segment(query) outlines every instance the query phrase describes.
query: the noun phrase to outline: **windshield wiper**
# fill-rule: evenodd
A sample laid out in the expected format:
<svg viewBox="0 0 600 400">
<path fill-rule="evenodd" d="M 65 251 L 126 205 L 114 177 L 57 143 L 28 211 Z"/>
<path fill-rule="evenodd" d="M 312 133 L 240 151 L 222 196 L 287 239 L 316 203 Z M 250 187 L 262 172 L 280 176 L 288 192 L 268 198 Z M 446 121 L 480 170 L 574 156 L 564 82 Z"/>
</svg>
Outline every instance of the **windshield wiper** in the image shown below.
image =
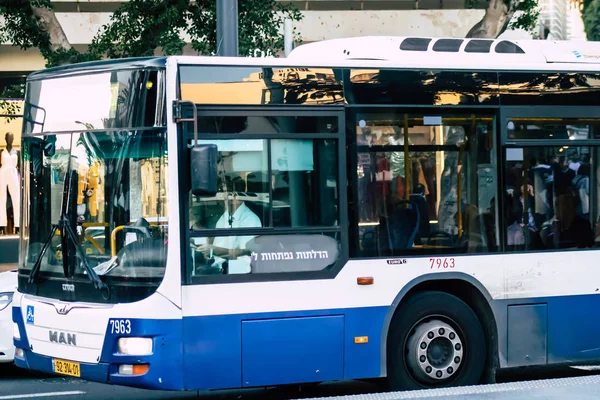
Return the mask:
<svg viewBox="0 0 600 400">
<path fill-rule="evenodd" d="M 43 247 L 30 273 L 28 283 L 34 283 L 38 275 L 41 268 L 41 261 L 56 231 L 60 229 L 61 235 L 61 244 L 63 251 L 63 273 L 66 278 L 70 277 L 69 269 L 70 269 L 68 241 L 73 245 L 91 281 L 96 289 L 104 289 L 108 292 L 108 287 L 99 277 L 89 263 L 85 254 L 81 248 L 77 243 L 77 238 L 72 228 L 70 220 L 67 216 L 67 212 L 71 190 L 72 181 L 71 158 L 72 147 L 69 156 L 63 191 L 61 210 L 61 215 L 57 225 L 53 225 L 50 234 Z"/>
<path fill-rule="evenodd" d="M 77 238 L 70 224 L 68 217 L 63 216 L 59 223 L 59 228 L 62 228 L 62 231 L 66 231 L 67 237 L 75 248 L 79 257 L 81 260 L 90 279 L 94 285 L 95 289 L 108 289 L 107 285 L 101 280 L 89 263 L 86 256 L 81 247 L 77 242 Z"/>
<path fill-rule="evenodd" d="M 77 244 L 76 240 L 76 236 L 73 231 L 68 217 L 63 216 L 60 220 L 58 225 L 54 225 L 29 275 L 28 283 L 34 283 L 40 270 L 42 260 L 44 255 L 47 250 L 56 231 L 59 230 L 66 233 L 66 235 L 61 235 L 63 240 L 63 260 L 67 257 L 65 253 L 69 250 L 66 245 L 67 240 L 69 240 L 76 250 L 78 255 L 81 260 L 90 279 L 93 283 L 95 288 L 100 289 L 107 289 L 106 285 L 99 277 L 94 270 L 89 264 L 87 258 L 80 245 Z"/>
<path fill-rule="evenodd" d="M 40 268 L 43 257 L 48 248 L 55 233 L 58 228 L 58 225 L 53 225 L 51 231 L 40 252 L 30 272 L 28 279 L 28 283 L 34 283 L 39 273 Z"/>
</svg>

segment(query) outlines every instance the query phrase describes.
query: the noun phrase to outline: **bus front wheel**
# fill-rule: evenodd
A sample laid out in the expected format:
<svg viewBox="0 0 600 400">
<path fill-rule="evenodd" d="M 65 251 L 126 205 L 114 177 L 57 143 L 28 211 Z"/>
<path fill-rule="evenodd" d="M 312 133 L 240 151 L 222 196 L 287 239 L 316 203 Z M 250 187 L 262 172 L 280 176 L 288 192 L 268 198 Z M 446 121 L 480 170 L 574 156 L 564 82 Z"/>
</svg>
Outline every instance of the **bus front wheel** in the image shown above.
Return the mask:
<svg viewBox="0 0 600 400">
<path fill-rule="evenodd" d="M 391 323 L 388 341 L 388 381 L 391 390 L 411 390 L 429 388 L 470 385 L 478 383 L 482 375 L 486 357 L 486 342 L 482 325 L 473 310 L 462 300 L 450 294 L 442 292 L 427 291 L 415 294 L 401 305 Z"/>
</svg>

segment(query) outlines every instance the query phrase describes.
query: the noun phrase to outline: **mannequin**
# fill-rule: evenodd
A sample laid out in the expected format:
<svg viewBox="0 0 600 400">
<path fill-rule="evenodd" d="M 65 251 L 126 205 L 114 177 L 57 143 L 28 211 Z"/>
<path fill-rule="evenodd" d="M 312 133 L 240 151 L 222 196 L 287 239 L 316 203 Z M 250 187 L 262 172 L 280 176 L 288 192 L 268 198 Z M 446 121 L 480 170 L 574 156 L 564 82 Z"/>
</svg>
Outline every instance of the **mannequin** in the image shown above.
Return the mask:
<svg viewBox="0 0 600 400">
<path fill-rule="evenodd" d="M 8 131 L 5 136 L 6 144 L 6 149 L 0 150 L 0 232 L 6 233 L 7 219 L 7 191 L 10 193 L 13 209 L 15 233 L 18 233 L 20 218 L 20 197 L 19 184 L 20 180 L 19 173 L 19 165 L 20 155 L 18 150 L 13 148 L 14 134 Z"/>
</svg>

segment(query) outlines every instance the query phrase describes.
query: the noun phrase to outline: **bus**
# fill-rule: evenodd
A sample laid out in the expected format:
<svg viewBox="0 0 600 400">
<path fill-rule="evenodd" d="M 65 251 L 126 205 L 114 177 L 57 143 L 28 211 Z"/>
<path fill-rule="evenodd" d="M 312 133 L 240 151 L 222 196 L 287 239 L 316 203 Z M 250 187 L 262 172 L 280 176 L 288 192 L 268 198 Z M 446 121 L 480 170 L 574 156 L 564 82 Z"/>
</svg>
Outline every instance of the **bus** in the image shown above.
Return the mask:
<svg viewBox="0 0 600 400">
<path fill-rule="evenodd" d="M 307 384 L 356 379 L 386 380 L 391 391 L 493 383 L 497 370 L 516 367 L 600 363 L 600 344 L 595 315 L 600 299 L 596 261 L 600 255 L 600 45 L 591 43 L 412 37 L 360 37 L 300 45 L 286 58 L 169 56 L 91 62 L 48 69 L 31 74 L 27 80 L 20 158 L 21 200 L 18 287 L 13 300 L 15 362 L 18 367 L 109 384 L 164 390 L 209 390 Z"/>
</svg>

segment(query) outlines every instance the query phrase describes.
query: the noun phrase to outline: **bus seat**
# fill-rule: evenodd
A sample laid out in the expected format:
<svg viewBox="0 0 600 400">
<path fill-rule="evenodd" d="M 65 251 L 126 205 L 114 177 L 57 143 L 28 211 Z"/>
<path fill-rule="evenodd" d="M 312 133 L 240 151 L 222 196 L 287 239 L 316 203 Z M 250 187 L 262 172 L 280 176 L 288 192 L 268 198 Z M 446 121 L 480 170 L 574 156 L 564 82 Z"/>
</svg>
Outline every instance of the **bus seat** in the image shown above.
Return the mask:
<svg viewBox="0 0 600 400">
<path fill-rule="evenodd" d="M 424 238 L 430 236 L 430 225 L 429 208 L 426 200 L 424 196 L 420 194 L 410 194 L 409 200 L 416 204 L 419 215 L 420 222 L 418 227 L 418 231 L 415 240 L 419 242 Z"/>
<path fill-rule="evenodd" d="M 384 249 L 391 252 L 391 254 L 395 254 L 399 251 L 408 249 L 413 247 L 420 223 L 420 217 L 416 203 L 409 200 L 399 200 L 395 205 L 390 217 L 385 217 L 380 225 L 380 229 L 388 231 L 380 235 L 382 244 L 389 245 L 389 249 Z"/>
</svg>

